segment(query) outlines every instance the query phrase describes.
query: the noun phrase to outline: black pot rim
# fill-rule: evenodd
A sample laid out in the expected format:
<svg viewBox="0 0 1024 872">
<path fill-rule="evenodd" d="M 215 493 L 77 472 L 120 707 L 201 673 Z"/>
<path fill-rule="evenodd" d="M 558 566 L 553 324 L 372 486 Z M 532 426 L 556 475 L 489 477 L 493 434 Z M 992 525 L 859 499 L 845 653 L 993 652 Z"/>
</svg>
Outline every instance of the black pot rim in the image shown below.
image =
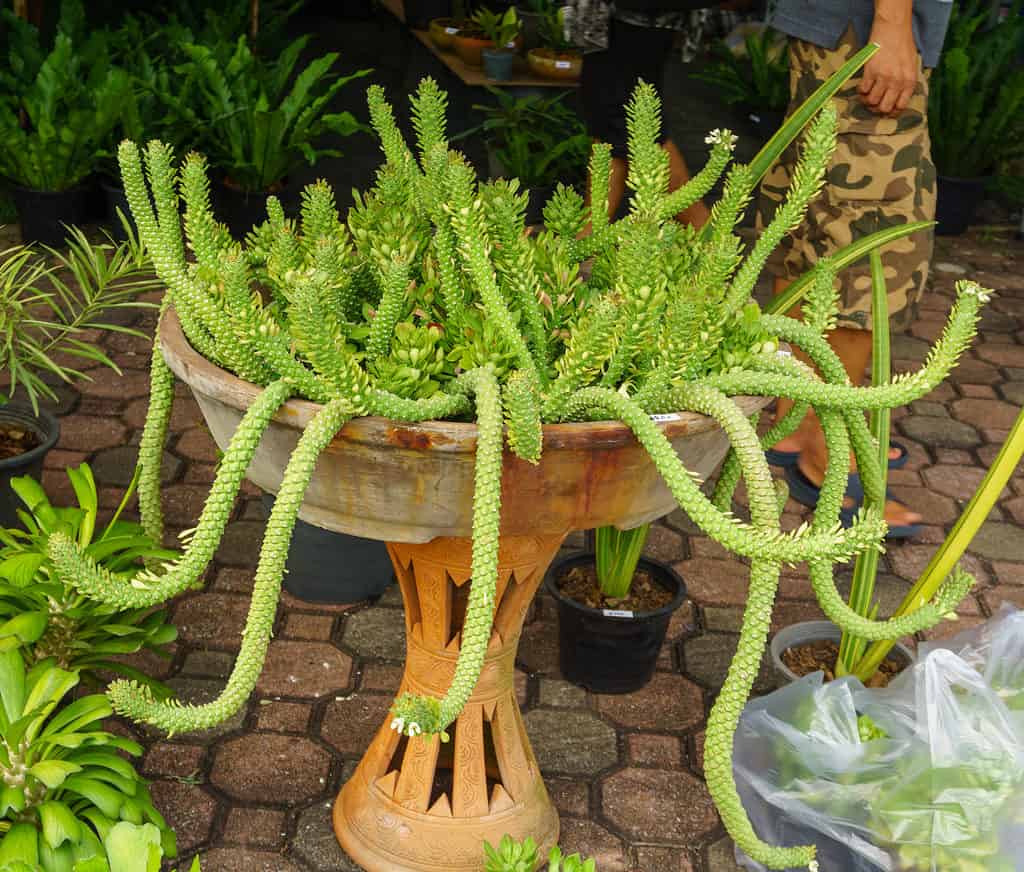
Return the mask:
<svg viewBox="0 0 1024 872">
<path fill-rule="evenodd" d="M 39 460 L 55 446 L 60 436 L 60 425 L 56 418 L 42 408 L 36 413 L 29 407 L 15 403 L 0 405 L 0 424 L 17 421 L 18 423 L 31 425 L 35 423 L 35 431 L 41 440 L 40 445 L 17 456 L 0 460 L 0 472 L 11 471 Z"/>
<path fill-rule="evenodd" d="M 651 611 L 633 612 L 631 616 L 608 614 L 608 610 L 595 609 L 584 605 L 562 593 L 557 584 L 557 579 L 565 570 L 573 565 L 596 562 L 596 554 L 592 551 L 578 551 L 554 562 L 546 574 L 544 583 L 546 589 L 558 602 L 586 615 L 604 620 L 627 622 L 646 621 L 659 618 L 672 613 L 680 607 L 687 597 L 687 590 L 684 578 L 669 565 L 654 558 L 640 557 L 637 568 L 644 567 L 656 581 L 666 578 L 677 585 L 675 596 L 668 604 Z"/>
</svg>

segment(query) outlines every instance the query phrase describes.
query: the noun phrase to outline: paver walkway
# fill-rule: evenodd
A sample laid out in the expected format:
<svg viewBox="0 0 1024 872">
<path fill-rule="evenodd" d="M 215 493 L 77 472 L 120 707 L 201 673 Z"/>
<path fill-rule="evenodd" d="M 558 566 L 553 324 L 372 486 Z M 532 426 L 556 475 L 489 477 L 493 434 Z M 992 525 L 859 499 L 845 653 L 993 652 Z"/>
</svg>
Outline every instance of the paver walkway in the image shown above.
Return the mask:
<svg viewBox="0 0 1024 872">
<path fill-rule="evenodd" d="M 521 697 L 531 738 L 561 816 L 564 846 L 597 856 L 601 872 L 729 872 L 732 854 L 701 777 L 703 721 L 731 656 L 744 601 L 747 571 L 675 513 L 652 530 L 650 552 L 677 565 L 693 599 L 676 615 L 653 682 L 639 693 L 623 696 L 592 696 L 558 677 L 555 618 L 550 603 L 541 598 L 520 650 Z M 245 712 L 213 734 L 161 738 L 132 728 L 148 748 L 142 768 L 153 781 L 154 798 L 178 833 L 183 857 L 204 853 L 204 872 L 322 872 L 357 869 L 338 848 L 329 825 L 330 804 L 379 724 L 397 686 L 403 650 L 401 605 L 394 588 L 378 604 L 323 608 L 286 598 L 279 613 L 267 669 Z M 892 546 L 885 557 L 878 589 L 885 609 L 896 603 L 950 526 L 992 459 L 1024 399 L 1024 245 L 1001 239 L 940 240 L 931 291 L 911 334 L 893 342 L 896 370 L 917 366 L 942 326 L 955 279 L 966 273 L 999 291 L 983 319 L 981 337 L 948 384 L 894 416 L 896 431 L 910 449 L 910 461 L 890 478 L 897 496 L 924 513 L 927 525 L 919 541 Z M 72 496 L 61 468 L 89 459 L 101 484 L 103 505 L 113 508 L 130 476 L 147 402 L 148 341 L 112 335 L 102 342 L 124 371 L 122 378 L 101 368 L 81 390 L 64 392 L 61 445 L 49 456 L 45 485 L 68 502 Z M 173 608 L 180 635 L 173 662 L 162 672 L 185 699 L 206 700 L 222 686 L 238 646 L 264 520 L 256 489 L 245 490 L 204 591 L 183 597 Z M 974 544 L 968 564 L 980 583 L 961 609 L 960 625 L 945 625 L 941 632 L 982 621 L 1005 600 L 1024 605 L 1024 470 L 1020 471 Z M 213 475 L 217 452 L 186 389 L 180 385 L 165 466 L 167 519 L 174 531 L 193 525 Z M 775 627 L 819 615 L 803 573 L 786 574 L 774 618 Z M 803 510 L 791 502 L 785 518 L 796 525 Z M 758 689 L 771 687 L 765 672 Z"/>
</svg>

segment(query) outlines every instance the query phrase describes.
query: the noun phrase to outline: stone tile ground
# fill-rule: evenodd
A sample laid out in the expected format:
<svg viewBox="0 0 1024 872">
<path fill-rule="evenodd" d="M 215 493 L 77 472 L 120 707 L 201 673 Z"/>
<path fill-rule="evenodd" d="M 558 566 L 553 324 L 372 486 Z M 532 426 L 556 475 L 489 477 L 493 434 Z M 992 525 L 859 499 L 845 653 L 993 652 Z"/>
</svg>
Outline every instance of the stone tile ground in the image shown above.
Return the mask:
<svg viewBox="0 0 1024 872">
<path fill-rule="evenodd" d="M 677 511 L 654 528 L 649 550 L 676 565 L 688 583 L 692 600 L 674 619 L 656 674 L 648 688 L 627 696 L 595 696 L 565 683 L 558 674 L 555 617 L 550 602 L 541 598 L 526 631 L 520 662 L 520 693 L 531 737 L 562 820 L 563 845 L 598 857 L 601 872 L 728 872 L 732 856 L 701 776 L 704 719 L 732 654 L 745 596 L 746 569 L 705 538 Z M 183 855 L 204 854 L 204 872 L 323 872 L 358 869 L 341 852 L 330 829 L 329 805 L 381 721 L 397 686 L 403 647 L 399 598 L 394 587 L 377 603 L 323 608 L 286 597 L 279 612 L 266 672 L 244 712 L 212 734 L 163 737 L 126 725 L 148 748 L 142 764 L 156 800 L 178 832 Z M 932 289 L 910 334 L 893 340 L 896 370 L 917 367 L 942 325 L 956 279 L 967 274 L 1000 291 L 983 319 L 982 334 L 948 384 L 894 416 L 897 434 L 911 450 L 908 466 L 891 477 L 897 495 L 927 516 L 919 541 L 893 545 L 884 557 L 879 592 L 885 607 L 896 603 L 950 527 L 998 448 L 1024 397 L 1024 245 L 999 238 L 967 237 L 938 243 Z M 60 503 L 72 500 L 63 467 L 89 460 L 101 485 L 101 503 L 112 511 L 130 477 L 146 406 L 149 341 L 113 334 L 100 340 L 125 374 L 96 370 L 80 390 L 61 389 L 62 436 L 44 471 L 45 484 Z M 173 608 L 180 634 L 171 663 L 157 667 L 185 700 L 208 700 L 223 685 L 238 647 L 263 525 L 257 490 L 247 485 L 204 591 L 184 596 Z M 1005 601 L 1024 606 L 1024 470 L 1018 472 L 973 546 L 968 565 L 979 579 L 957 622 L 938 629 L 939 635 L 982 621 Z M 169 542 L 198 515 L 217 460 L 217 451 L 188 392 L 180 385 L 164 469 Z M 783 580 L 773 627 L 819 615 L 805 575 L 793 570 Z M 798 524 L 804 510 L 790 501 L 786 523 Z M 759 693 L 773 687 L 767 669 L 758 680 Z M 146 314 L 137 325 L 151 330 L 154 318 Z"/>
</svg>

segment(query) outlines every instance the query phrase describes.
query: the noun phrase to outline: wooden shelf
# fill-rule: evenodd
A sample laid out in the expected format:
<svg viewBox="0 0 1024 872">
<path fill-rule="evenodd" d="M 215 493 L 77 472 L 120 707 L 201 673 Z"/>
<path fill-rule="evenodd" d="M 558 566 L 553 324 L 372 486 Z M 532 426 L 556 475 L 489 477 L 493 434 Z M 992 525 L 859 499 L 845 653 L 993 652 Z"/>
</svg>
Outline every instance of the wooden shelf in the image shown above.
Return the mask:
<svg viewBox="0 0 1024 872">
<path fill-rule="evenodd" d="M 485 75 L 483 69 L 468 66 L 453 52 L 442 52 L 436 47 L 426 31 L 412 30 L 413 35 L 453 73 L 464 83 L 471 86 L 518 87 L 543 87 L 565 89 L 578 88 L 578 82 L 546 79 L 533 75 L 523 58 L 517 56 L 512 79 L 505 81 L 491 79 Z M 384 0 L 384 2 L 401 2 L 401 0 Z"/>
<path fill-rule="evenodd" d="M 382 6 L 404 24 L 405 21 L 404 4 L 404 0 L 379 0 Z"/>
</svg>

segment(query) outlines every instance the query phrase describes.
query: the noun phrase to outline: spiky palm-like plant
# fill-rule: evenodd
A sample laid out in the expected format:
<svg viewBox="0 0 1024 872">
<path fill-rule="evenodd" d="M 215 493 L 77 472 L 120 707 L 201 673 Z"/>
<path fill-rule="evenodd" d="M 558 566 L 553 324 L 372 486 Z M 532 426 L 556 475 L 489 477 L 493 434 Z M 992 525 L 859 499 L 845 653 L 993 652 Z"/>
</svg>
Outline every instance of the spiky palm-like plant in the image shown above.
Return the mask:
<svg viewBox="0 0 1024 872">
<path fill-rule="evenodd" d="M 370 413 L 402 421 L 470 417 L 478 422 L 471 589 L 454 680 L 443 699 L 404 694 L 393 706 L 393 728 L 409 735 L 445 733 L 474 689 L 490 636 L 497 574 L 503 441 L 522 459 L 539 461 L 545 423 L 617 418 L 633 429 L 680 505 L 709 536 L 752 562 L 750 593 L 736 656 L 709 721 L 706 756 L 707 781 L 728 829 L 747 853 L 773 868 L 808 865 L 814 847 L 777 848 L 758 840 L 735 792 L 731 767 L 732 734 L 760 664 L 782 563 L 807 562 L 826 615 L 866 639 L 896 638 L 938 621 L 965 593 L 961 575 L 916 613 L 887 622 L 864 619 L 846 606 L 833 583 L 833 564 L 880 545 L 886 527 L 877 513 L 862 512 L 847 530 L 837 522 L 852 445 L 869 497 L 880 497 L 880 470 L 862 411 L 910 402 L 941 382 L 971 339 L 985 291 L 964 281 L 944 332 L 921 370 L 881 386 L 854 389 L 822 335 L 835 308 L 834 271 L 854 256 L 918 227 L 887 230 L 826 261 L 792 293 L 807 292 L 805 322 L 760 312 L 751 324 L 750 293 L 772 247 L 796 224 L 819 187 L 833 148 L 836 119 L 827 99 L 865 58 L 868 49 L 822 90 L 750 165 L 732 166 L 708 227 L 699 233 L 670 219 L 708 191 L 729 163 L 734 139 L 727 131 L 712 133 L 710 162 L 687 186 L 670 194 L 665 153 L 658 146 L 661 104 L 650 85 L 639 86 L 629 106 L 631 213 L 609 224 L 606 209 L 610 151 L 600 144 L 592 150 L 593 209 L 571 190 L 559 189 L 545 209 L 546 232 L 529 236 L 524 229 L 525 198 L 511 182 L 479 183 L 461 154 L 449 151 L 445 131 L 445 95 L 428 79 L 412 98 L 417 154 L 404 141 L 380 89 L 369 89 L 370 114 L 387 159 L 374 186 L 341 222 L 328 187 L 308 187 L 299 221 L 288 220 L 273 197 L 268 199 L 268 219 L 240 246 L 211 216 L 204 160 L 190 154 L 177 172 L 166 146 L 122 144 L 119 158 L 132 211 L 190 343 L 209 360 L 263 387 L 227 446 L 203 513 L 182 558 L 129 585 L 107 576 L 67 538 L 51 537 L 50 556 L 87 595 L 124 608 L 160 603 L 197 582 L 217 548 L 242 478 L 272 414 L 292 396 L 322 404 L 290 457 L 265 533 L 241 652 L 223 695 L 204 706 L 159 702 L 135 682 L 116 681 L 109 691 L 115 710 L 175 733 L 210 726 L 238 711 L 252 691 L 266 654 L 292 528 L 318 456 L 347 420 Z M 780 528 L 780 503 L 754 426 L 728 397 L 733 393 L 793 397 L 796 410 L 764 439 L 773 442 L 792 430 L 809 404 L 824 422 L 832 458 L 812 526 L 785 534 Z M 685 410 L 708 414 L 723 427 L 733 446 L 713 499 L 706 497 L 651 416 Z M 746 257 L 734 230 L 745 204 L 771 161 L 813 115 L 789 198 Z M 140 451 L 142 521 L 151 535 L 160 533 L 159 464 L 173 395 L 171 374 L 156 343 L 153 356 L 151 406 Z M 732 490 L 742 476 L 750 498 L 749 522 L 730 512 Z M 820 376 L 779 351 L 780 341 L 802 347 L 817 364 Z M 590 280 L 581 281 L 577 266 L 593 257 Z M 588 219 L 594 234 L 576 239 Z"/>
</svg>

